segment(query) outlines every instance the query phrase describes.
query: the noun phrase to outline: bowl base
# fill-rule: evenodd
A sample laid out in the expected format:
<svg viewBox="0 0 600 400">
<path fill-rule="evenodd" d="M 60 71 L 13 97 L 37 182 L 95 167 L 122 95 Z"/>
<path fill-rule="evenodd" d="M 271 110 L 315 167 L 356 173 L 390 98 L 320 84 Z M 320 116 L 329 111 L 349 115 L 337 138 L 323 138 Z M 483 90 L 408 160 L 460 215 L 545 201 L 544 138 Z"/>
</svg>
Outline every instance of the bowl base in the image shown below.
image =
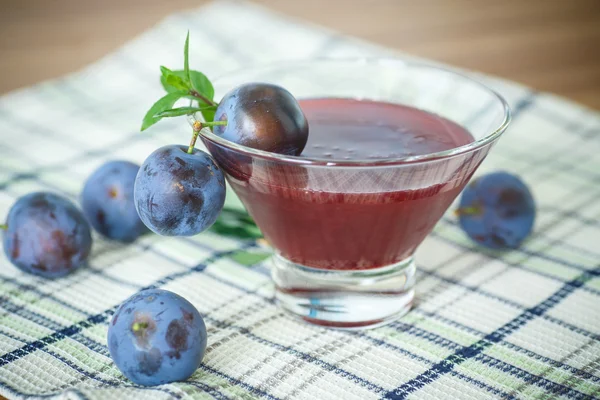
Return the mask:
<svg viewBox="0 0 600 400">
<path fill-rule="evenodd" d="M 277 254 L 273 258 L 274 264 L 272 274 L 276 289 L 275 297 L 278 305 L 293 316 L 309 323 L 325 327 L 347 330 L 360 330 L 378 327 L 398 319 L 409 311 L 414 300 L 415 264 L 412 257 L 392 265 L 366 270 L 324 270 L 311 268 L 294 263 Z"/>
</svg>

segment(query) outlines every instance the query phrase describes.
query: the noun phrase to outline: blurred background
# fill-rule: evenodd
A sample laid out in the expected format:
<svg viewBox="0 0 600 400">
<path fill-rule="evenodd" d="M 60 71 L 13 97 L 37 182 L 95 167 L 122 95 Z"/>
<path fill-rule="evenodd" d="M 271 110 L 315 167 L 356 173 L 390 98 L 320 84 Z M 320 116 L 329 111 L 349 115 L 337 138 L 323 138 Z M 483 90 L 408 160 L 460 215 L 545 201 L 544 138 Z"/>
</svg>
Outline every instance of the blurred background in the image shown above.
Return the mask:
<svg viewBox="0 0 600 400">
<path fill-rule="evenodd" d="M 422 0 L 254 0 L 270 9 L 401 51 L 520 82 L 539 90 L 551 92 L 600 110 L 600 0 Z M 75 70 L 98 59 L 150 27 L 169 13 L 197 7 L 208 2 L 203 0 L 36 0 L 0 0 L 0 94 Z"/>
</svg>

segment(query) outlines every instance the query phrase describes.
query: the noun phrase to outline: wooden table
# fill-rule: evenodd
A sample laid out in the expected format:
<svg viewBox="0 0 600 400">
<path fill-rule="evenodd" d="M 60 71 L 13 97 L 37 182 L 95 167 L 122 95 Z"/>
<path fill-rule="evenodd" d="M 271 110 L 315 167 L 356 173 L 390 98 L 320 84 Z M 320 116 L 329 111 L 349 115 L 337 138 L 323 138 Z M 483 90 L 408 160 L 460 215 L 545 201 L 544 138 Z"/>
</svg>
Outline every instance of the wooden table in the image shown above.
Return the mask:
<svg viewBox="0 0 600 400">
<path fill-rule="evenodd" d="M 600 0 L 420 0 L 256 0 L 271 9 L 409 53 L 492 74 L 520 82 L 537 89 L 556 93 L 600 110 Z M 3 0 L 0 9 L 0 93 L 72 71 L 94 61 L 150 27 L 170 12 L 200 6 L 208 1 L 202 0 Z"/>
</svg>

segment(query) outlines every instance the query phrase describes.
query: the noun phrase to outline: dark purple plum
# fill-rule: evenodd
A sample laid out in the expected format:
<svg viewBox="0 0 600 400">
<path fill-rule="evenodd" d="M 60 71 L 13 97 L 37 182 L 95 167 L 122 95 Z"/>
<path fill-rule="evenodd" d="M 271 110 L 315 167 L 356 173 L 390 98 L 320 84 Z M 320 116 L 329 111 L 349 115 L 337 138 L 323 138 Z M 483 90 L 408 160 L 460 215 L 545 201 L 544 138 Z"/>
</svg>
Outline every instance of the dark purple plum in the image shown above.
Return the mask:
<svg viewBox="0 0 600 400">
<path fill-rule="evenodd" d="M 190 236 L 195 235 L 209 228 L 216 220 L 223 206 L 225 198 L 225 183 L 223 174 L 210 155 L 195 148 L 192 154 L 187 153 L 188 146 L 170 145 L 156 150 L 145 160 L 137 174 L 134 191 L 135 205 L 139 215 L 144 224 L 157 234 L 168 236 Z"/>
<path fill-rule="evenodd" d="M 5 254 L 13 264 L 23 271 L 49 278 L 59 277 L 67 274 L 82 266 L 87 260 L 91 250 L 92 242 L 90 225 L 81 212 L 72 202 L 58 195 L 50 193 L 39 192 L 26 195 L 18 199 L 9 212 L 6 222 L 7 228 L 4 232 L 3 243 Z"/>
<path fill-rule="evenodd" d="M 110 322 L 107 339 L 109 351 L 114 362 L 124 375 L 136 384 L 152 386 L 184 380 L 191 376 L 201 363 L 207 344 L 207 332 L 203 319 L 195 307 L 183 297 L 169 291 L 158 289 L 148 289 L 135 294 L 120 305 Z"/>
<path fill-rule="evenodd" d="M 297 101 L 290 92 L 283 88 L 275 85 L 263 83 L 248 83 L 233 89 L 224 96 L 216 110 L 215 121 L 227 121 L 227 125 L 213 126 L 213 132 L 217 135 L 232 142 L 263 151 L 296 156 L 300 155 L 307 142 L 309 129 L 307 120 Z"/>
<path fill-rule="evenodd" d="M 536 212 L 534 199 L 525 183 L 516 176 L 505 172 L 496 172 L 485 175 L 474 180 L 466 187 L 462 194 L 457 212 L 462 229 L 476 242 L 490 248 L 500 249 L 511 248 L 517 248 L 530 233 L 533 227 Z"/>
<path fill-rule="evenodd" d="M 148 230 L 139 217 L 134 204 L 134 184 L 139 169 L 139 165 L 126 161 L 109 161 L 93 172 L 85 183 L 81 196 L 82 211 L 94 229 L 107 238 L 123 242 L 132 242 Z"/>
</svg>

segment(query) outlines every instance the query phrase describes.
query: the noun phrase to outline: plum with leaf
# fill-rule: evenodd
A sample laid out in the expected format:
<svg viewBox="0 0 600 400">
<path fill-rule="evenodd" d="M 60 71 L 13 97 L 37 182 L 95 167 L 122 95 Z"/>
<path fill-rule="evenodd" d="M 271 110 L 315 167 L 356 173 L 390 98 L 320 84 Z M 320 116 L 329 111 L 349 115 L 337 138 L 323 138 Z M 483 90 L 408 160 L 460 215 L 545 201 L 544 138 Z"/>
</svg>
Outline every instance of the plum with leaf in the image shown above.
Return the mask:
<svg viewBox="0 0 600 400">
<path fill-rule="evenodd" d="M 184 68 L 177 71 L 161 66 L 161 84 L 167 93 L 154 103 L 143 119 L 141 130 L 145 130 L 165 118 L 200 115 L 204 121 L 194 120 L 191 140 L 187 150 L 182 146 L 166 146 L 156 151 L 145 161 L 136 178 L 134 193 L 136 207 L 142 221 L 154 232 L 165 235 L 191 235 L 199 233 L 211 226 L 221 210 L 225 194 L 225 186 L 222 172 L 211 156 L 195 148 L 197 139 L 203 128 L 212 129 L 214 134 L 230 142 L 264 151 L 297 156 L 302 152 L 308 139 L 308 123 L 296 99 L 285 89 L 275 85 L 264 83 L 249 83 L 233 89 L 218 104 L 214 99 L 214 86 L 204 74 L 189 68 L 189 32 L 184 47 Z M 230 151 L 222 150 L 207 141 L 208 146 L 218 163 L 233 178 L 248 180 L 251 174 L 251 163 L 236 159 Z M 243 169 L 234 167 L 243 164 Z M 176 106 L 183 101 L 184 105 Z"/>
</svg>

